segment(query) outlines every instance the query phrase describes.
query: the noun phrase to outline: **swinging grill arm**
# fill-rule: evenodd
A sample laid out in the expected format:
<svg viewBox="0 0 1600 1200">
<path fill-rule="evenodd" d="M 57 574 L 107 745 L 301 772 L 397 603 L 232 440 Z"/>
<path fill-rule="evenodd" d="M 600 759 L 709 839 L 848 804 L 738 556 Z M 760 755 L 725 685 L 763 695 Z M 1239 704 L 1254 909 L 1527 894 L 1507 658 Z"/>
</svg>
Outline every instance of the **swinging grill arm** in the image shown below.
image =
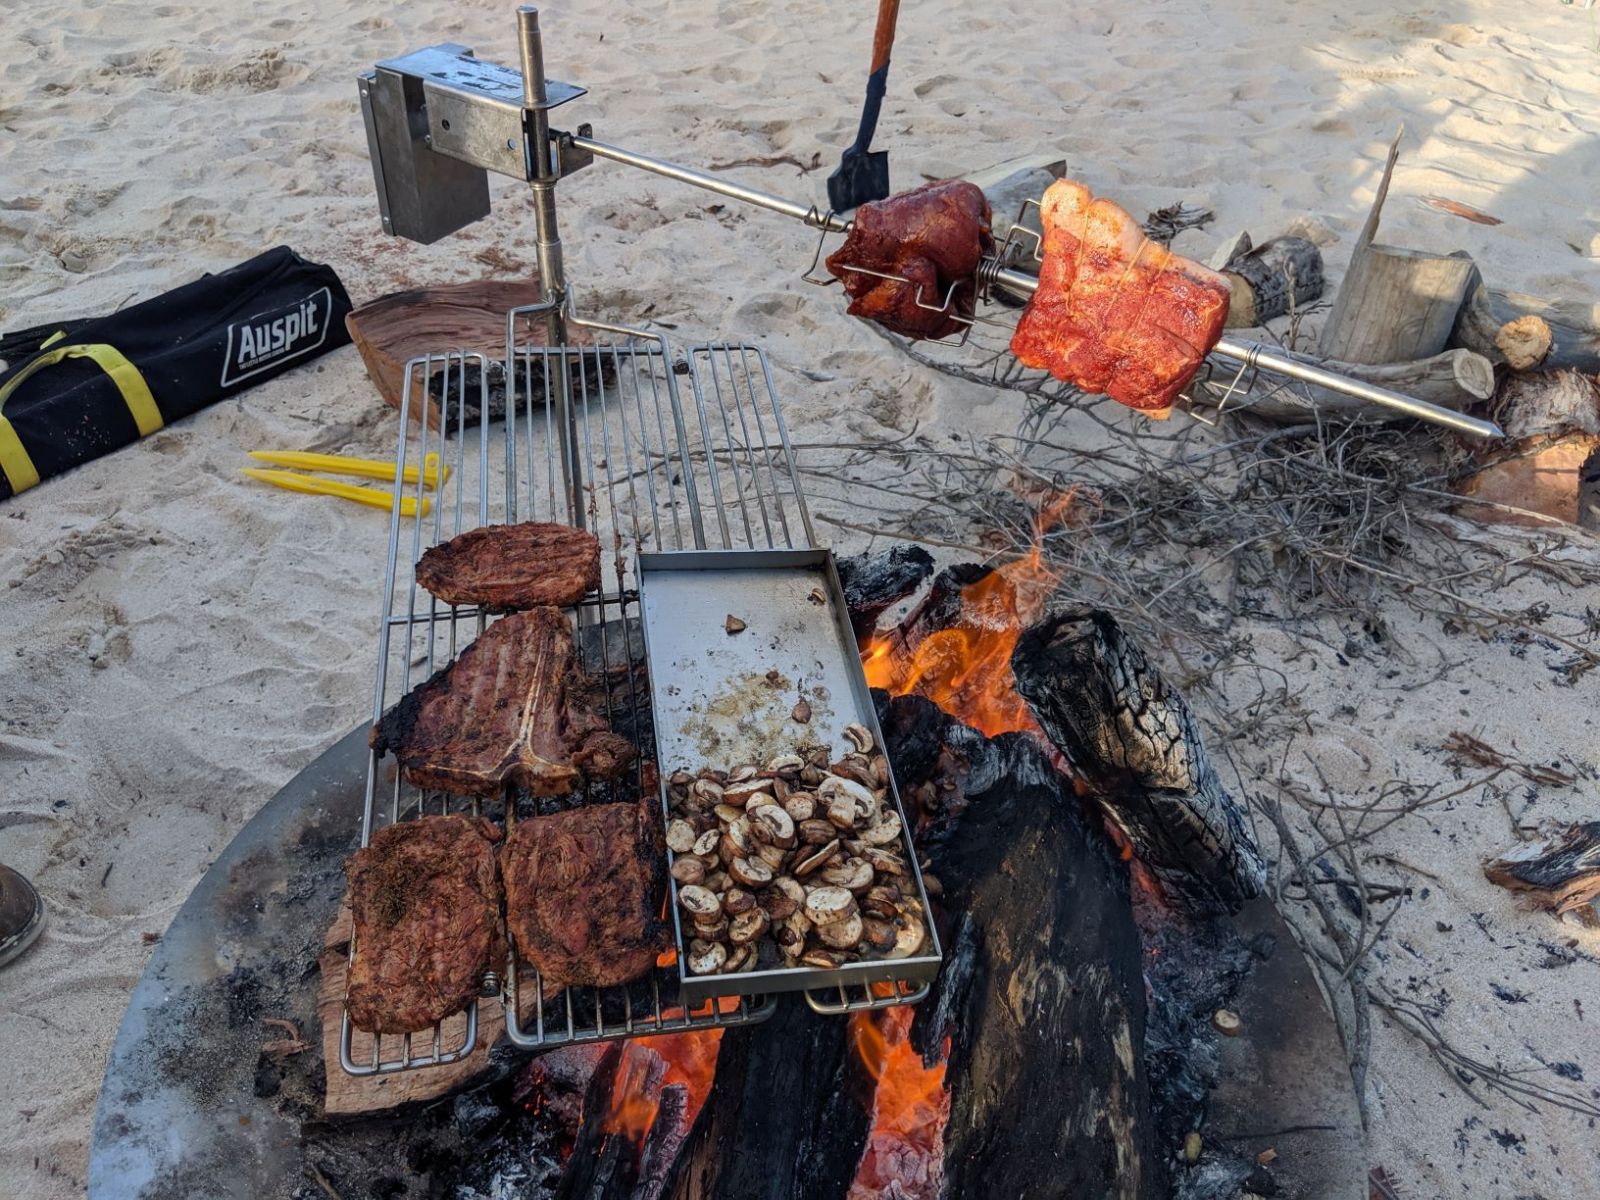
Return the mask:
<svg viewBox="0 0 1600 1200">
<path fill-rule="evenodd" d="M 1302 362 L 1263 344 L 1223 336 L 1210 353 L 1241 363 L 1246 367 L 1266 371 L 1385 407 L 1471 436 L 1494 439 L 1506 436 L 1499 425 Z M 815 229 L 846 233 L 851 224 L 836 215 L 673 162 L 594 140 L 583 126 L 577 134 L 558 134 L 561 146 L 632 166 L 796 219 Z M 980 278 L 1017 295 L 1031 296 L 1039 286 L 1037 278 L 989 259 L 980 270 Z"/>
</svg>

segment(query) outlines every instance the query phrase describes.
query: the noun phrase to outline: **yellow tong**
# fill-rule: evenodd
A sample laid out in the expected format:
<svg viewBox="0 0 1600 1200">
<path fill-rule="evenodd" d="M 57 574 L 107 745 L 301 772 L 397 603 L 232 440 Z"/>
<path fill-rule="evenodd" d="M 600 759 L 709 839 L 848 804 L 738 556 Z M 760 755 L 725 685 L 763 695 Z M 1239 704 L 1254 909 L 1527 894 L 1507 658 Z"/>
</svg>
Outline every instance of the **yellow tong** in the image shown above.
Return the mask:
<svg viewBox="0 0 1600 1200">
<path fill-rule="evenodd" d="M 391 511 L 395 497 L 391 491 L 323 479 L 294 470 L 242 468 L 241 474 L 283 489 L 302 493 L 332 496 Z M 251 458 L 280 467 L 393 482 L 396 475 L 395 463 L 391 462 L 308 452 L 280 451 L 250 451 Z M 402 484 L 414 486 L 420 481 L 424 487 L 436 491 L 450 477 L 450 468 L 440 465 L 438 453 L 428 453 L 422 467 L 407 466 L 402 475 Z M 410 517 L 418 516 L 418 497 L 401 496 L 400 515 Z M 432 500 L 424 495 L 421 499 L 420 515 L 425 516 L 432 510 Z"/>
</svg>

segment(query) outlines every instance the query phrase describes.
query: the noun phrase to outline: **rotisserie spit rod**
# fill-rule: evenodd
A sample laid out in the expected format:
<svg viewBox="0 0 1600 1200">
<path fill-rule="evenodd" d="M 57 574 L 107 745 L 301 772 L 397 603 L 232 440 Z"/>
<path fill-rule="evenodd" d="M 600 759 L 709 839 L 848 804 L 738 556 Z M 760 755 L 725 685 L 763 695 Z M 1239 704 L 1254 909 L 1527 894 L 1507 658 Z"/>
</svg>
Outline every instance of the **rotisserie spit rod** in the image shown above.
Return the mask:
<svg viewBox="0 0 1600 1200">
<path fill-rule="evenodd" d="M 1506 435 L 1495 422 L 1473 417 L 1294 359 L 1270 346 L 1224 336 L 1211 348 L 1211 353 L 1244 365 L 1324 388 L 1477 437 L 1502 438 Z M 579 135 L 562 135 L 564 142 L 596 156 L 629 165 L 794 218 L 816 229 L 845 233 L 851 225 L 839 216 L 692 168 Z M 990 260 L 979 272 L 983 281 L 1019 295 L 1031 296 L 1038 286 L 1038 278 Z"/>
</svg>

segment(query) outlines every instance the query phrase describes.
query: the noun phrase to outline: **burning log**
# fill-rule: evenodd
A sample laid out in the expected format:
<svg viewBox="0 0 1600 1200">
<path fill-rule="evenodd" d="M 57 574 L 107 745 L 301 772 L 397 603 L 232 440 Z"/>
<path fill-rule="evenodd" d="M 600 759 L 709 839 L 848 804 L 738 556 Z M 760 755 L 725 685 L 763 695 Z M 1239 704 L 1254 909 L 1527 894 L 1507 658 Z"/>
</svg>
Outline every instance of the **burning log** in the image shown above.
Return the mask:
<svg viewBox="0 0 1600 1200">
<path fill-rule="evenodd" d="M 912 746 L 924 752 L 936 728 L 943 759 L 965 762 L 952 801 L 927 831 L 925 845 L 953 921 L 946 964 L 929 998 L 915 1009 L 909 1037 L 926 1064 L 948 1055 L 943 1081 L 950 1102 L 935 1187 L 913 1187 L 931 1173 L 919 1171 L 914 1154 L 901 1159 L 900 1185 L 852 1190 L 851 1200 L 932 1200 L 936 1197 L 1035 1195 L 1047 1179 L 1049 1195 L 1139 1198 L 1166 1195 L 1150 1112 L 1144 1053 L 1145 996 L 1138 937 L 1130 907 L 1128 870 L 1085 816 L 1071 785 L 1028 733 L 985 739 L 918 697 L 896 697 L 883 716 L 886 741 L 898 765 Z"/>
<path fill-rule="evenodd" d="M 1600 821 L 1571 825 L 1551 837 L 1526 843 L 1485 864 L 1483 873 L 1492 883 L 1522 893 L 1529 906 L 1560 915 L 1577 910 L 1600 899 Z"/>
<path fill-rule="evenodd" d="M 1210 762 L 1195 719 L 1180 694 L 1170 686 L 1108 613 L 1091 609 L 1057 616 L 1024 633 L 1011 659 L 1017 685 L 1039 723 L 1079 777 L 1086 782 L 1169 896 L 1197 913 L 1233 907 L 1260 894 L 1265 882 L 1265 865 L 1249 831 L 1243 810 L 1224 790 Z"/>
<path fill-rule="evenodd" d="M 934 565 L 931 555 L 923 547 L 900 542 L 882 554 L 865 554 L 837 559 L 837 568 L 856 637 L 863 643 L 870 638 L 882 613 L 912 593 L 932 574 Z"/>
</svg>

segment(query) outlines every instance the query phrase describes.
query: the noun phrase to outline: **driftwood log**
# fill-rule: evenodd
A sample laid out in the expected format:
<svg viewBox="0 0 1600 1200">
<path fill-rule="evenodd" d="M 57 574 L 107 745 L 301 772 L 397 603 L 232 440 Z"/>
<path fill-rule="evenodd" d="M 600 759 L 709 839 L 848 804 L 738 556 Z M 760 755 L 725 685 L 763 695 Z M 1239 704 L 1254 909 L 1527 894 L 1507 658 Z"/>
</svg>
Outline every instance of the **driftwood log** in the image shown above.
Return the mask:
<svg viewBox="0 0 1600 1200">
<path fill-rule="evenodd" d="M 1308 239 L 1292 236 L 1277 237 L 1255 247 L 1245 233 L 1233 243 L 1229 257 L 1217 268 L 1229 283 L 1231 297 L 1226 325 L 1231 328 L 1256 327 L 1320 299 L 1324 286 L 1323 262 L 1319 248 Z"/>
<path fill-rule="evenodd" d="M 1575 911 L 1600 899 L 1600 821 L 1571 825 L 1549 838 L 1527 842 L 1484 865 L 1484 874 L 1491 882 L 1522 894 L 1529 906 L 1559 914 Z"/>
<path fill-rule="evenodd" d="M 1241 808 L 1222 787 L 1203 744 L 1197 723 L 1181 695 L 1171 687 L 1110 615 L 1097 609 L 1059 614 L 1027 631 L 1019 640 L 1011 660 L 1017 686 L 1044 731 L 1102 804 L 1171 898 L 1195 913 L 1235 907 L 1260 894 L 1265 882 L 1265 866 Z"/>
<path fill-rule="evenodd" d="M 1375 200 L 1353 250 L 1351 261 L 1319 339 L 1319 350 L 1331 360 L 1366 364 L 1397 363 L 1429 358 L 1445 349 L 1476 269 L 1469 256 L 1434 253 L 1379 244 L 1374 240 L 1398 155 L 1402 130 L 1392 142 Z"/>
</svg>

